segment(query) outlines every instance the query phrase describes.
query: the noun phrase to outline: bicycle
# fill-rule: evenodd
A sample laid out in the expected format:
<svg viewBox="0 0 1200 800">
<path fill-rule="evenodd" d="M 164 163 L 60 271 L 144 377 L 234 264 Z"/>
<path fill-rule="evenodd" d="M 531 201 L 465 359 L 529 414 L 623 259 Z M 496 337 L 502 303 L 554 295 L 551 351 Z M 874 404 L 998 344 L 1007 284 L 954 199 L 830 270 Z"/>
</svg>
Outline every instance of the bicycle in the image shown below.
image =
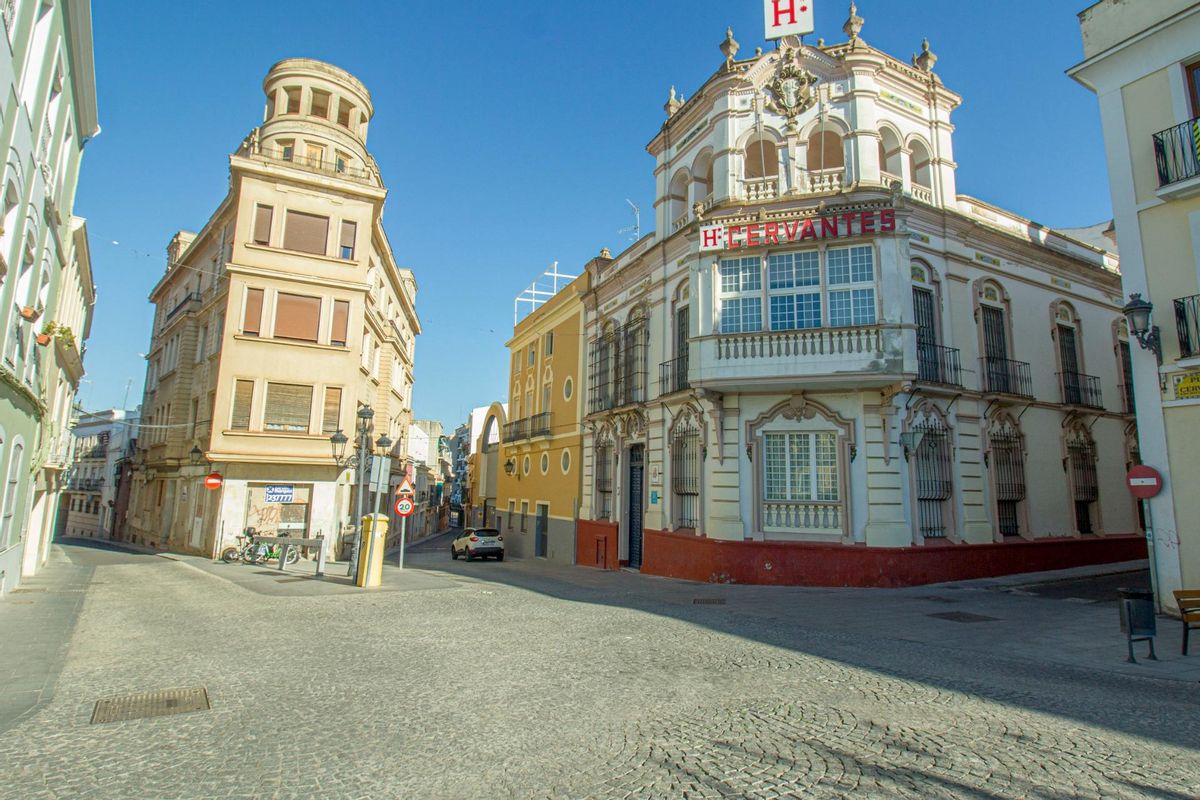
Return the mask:
<svg viewBox="0 0 1200 800">
<path fill-rule="evenodd" d="M 282 550 L 281 545 L 256 542 L 257 537 L 252 533 L 236 536 L 239 545 L 226 547 L 221 554 L 221 560 L 227 563 L 234 563 L 240 561 L 250 564 L 265 563 L 269 561 L 278 561 Z M 293 565 L 300 559 L 300 547 L 288 547 L 285 565 Z"/>
</svg>

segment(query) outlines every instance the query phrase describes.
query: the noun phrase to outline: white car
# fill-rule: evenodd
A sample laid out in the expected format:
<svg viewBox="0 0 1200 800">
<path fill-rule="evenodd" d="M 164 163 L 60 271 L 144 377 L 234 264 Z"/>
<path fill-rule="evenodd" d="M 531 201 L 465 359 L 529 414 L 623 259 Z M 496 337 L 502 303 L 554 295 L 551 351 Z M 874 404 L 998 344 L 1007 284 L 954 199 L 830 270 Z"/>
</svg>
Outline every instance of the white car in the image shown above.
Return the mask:
<svg viewBox="0 0 1200 800">
<path fill-rule="evenodd" d="M 504 558 L 504 549 L 503 538 L 498 529 L 492 528 L 467 528 L 451 542 L 451 550 L 452 560 L 464 555 L 467 561 L 473 560 L 477 557 L 485 558 L 490 556 L 501 562 Z"/>
</svg>

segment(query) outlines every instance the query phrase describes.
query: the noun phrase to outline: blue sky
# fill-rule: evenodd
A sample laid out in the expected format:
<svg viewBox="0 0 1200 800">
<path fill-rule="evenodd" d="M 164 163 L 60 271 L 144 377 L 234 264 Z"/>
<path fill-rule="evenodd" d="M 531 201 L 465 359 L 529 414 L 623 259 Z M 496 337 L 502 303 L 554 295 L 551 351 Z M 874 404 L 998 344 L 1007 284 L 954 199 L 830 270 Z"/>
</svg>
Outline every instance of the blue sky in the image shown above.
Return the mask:
<svg viewBox="0 0 1200 800">
<path fill-rule="evenodd" d="M 177 229 L 199 230 L 226 192 L 228 155 L 262 116 L 261 80 L 272 63 L 286 57 L 312 57 L 335 63 L 363 79 L 377 108 L 368 139 L 390 191 L 383 219 L 398 261 L 416 272 L 424 334 L 418 338 L 414 414 L 454 426 L 474 407 L 506 395 L 506 340 L 512 329 L 513 298 L 554 261 L 573 274 L 605 245 L 616 252 L 628 244 L 629 198 L 642 207 L 643 233 L 653 228 L 653 161 L 644 148 L 661 124 L 669 85 L 688 96 L 722 63 L 718 46 L 730 24 L 745 56 L 763 45 L 760 0 L 611 0 L 607 3 L 415 2 L 404 0 L 168 3 L 155 0 L 95 1 L 93 7 L 101 134 L 87 146 L 75 211 L 88 219 L 99 296 L 79 399 L 88 409 L 121 406 L 128 385 L 130 408 L 140 401 L 152 313 L 146 296 L 164 269 L 166 243 Z M 864 40 L 906 60 L 928 35 L 942 80 L 965 99 L 953 117 L 959 190 L 1048 225 L 1073 228 L 1110 218 L 1111 208 L 1095 97 L 1063 74 L 1082 57 L 1077 15 L 1086 0 L 1017 0 L 994 2 L 860 0 Z M 816 36 L 841 42 L 848 4 L 816 0 Z"/>
</svg>

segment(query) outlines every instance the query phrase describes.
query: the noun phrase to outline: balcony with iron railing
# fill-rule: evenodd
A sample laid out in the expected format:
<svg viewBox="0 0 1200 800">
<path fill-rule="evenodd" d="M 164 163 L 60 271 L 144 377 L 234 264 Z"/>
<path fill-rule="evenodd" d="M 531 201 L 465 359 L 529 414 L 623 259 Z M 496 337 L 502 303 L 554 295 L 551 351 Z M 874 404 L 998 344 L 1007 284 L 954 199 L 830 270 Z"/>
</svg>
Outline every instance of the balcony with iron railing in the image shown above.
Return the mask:
<svg viewBox="0 0 1200 800">
<path fill-rule="evenodd" d="M 673 359 L 660 363 L 660 395 L 664 395 L 685 390 L 690 387 L 688 380 L 688 356 L 686 353 Z"/>
<path fill-rule="evenodd" d="M 1033 397 L 1030 363 L 1001 358 L 986 356 L 980 359 L 981 367 L 982 391 L 987 394 L 1001 394 L 1029 398 Z"/>
<path fill-rule="evenodd" d="M 1196 118 L 1159 132 L 1153 135 L 1153 145 L 1160 188 L 1161 187 L 1200 176 L 1200 118 Z"/>
<path fill-rule="evenodd" d="M 314 157 L 302 155 L 290 149 L 272 147 L 256 144 L 246 146 L 237 154 L 244 157 L 255 157 L 278 163 L 284 163 L 313 172 L 366 184 L 371 183 L 372 175 L 370 170 L 350 166 L 340 159 L 330 159 L 322 157 Z"/>
<path fill-rule="evenodd" d="M 186 308 L 191 302 L 198 302 L 201 298 L 200 294 L 194 292 L 190 292 L 183 297 L 166 315 L 165 320 L 170 320 L 178 313 Z"/>
<path fill-rule="evenodd" d="M 507 423 L 503 426 L 502 434 L 504 442 L 514 442 L 524 440 L 529 438 L 528 419 L 519 419 Z"/>
<path fill-rule="evenodd" d="M 1178 339 L 1180 352 L 1180 358 L 1189 358 L 1200 356 L 1200 294 L 1174 299 L 1174 305 Z"/>
<path fill-rule="evenodd" d="M 550 417 L 550 412 L 543 412 L 529 417 L 508 422 L 503 428 L 503 438 L 506 443 L 517 442 L 540 436 L 549 436 L 551 432 Z"/>
<path fill-rule="evenodd" d="M 722 389 L 770 385 L 780 389 L 800 389 L 817 382 L 830 386 L 858 387 L 891 383 L 917 371 L 915 356 L 915 330 L 892 323 L 854 326 L 711 334 L 693 339 L 694 359 L 689 363 L 688 381 L 692 387 Z"/>
<path fill-rule="evenodd" d="M 551 432 L 550 416 L 550 412 L 542 412 L 531 416 L 527 419 L 528 425 L 528 436 L 531 438 L 541 436 L 549 436 Z"/>
<path fill-rule="evenodd" d="M 957 348 L 951 348 L 927 342 L 917 341 L 917 378 L 919 382 L 947 386 L 961 386 L 961 375 L 960 352 Z"/>
<path fill-rule="evenodd" d="M 1061 372 L 1057 374 L 1059 379 L 1063 404 L 1099 409 L 1104 409 L 1099 377 L 1076 372 Z"/>
</svg>

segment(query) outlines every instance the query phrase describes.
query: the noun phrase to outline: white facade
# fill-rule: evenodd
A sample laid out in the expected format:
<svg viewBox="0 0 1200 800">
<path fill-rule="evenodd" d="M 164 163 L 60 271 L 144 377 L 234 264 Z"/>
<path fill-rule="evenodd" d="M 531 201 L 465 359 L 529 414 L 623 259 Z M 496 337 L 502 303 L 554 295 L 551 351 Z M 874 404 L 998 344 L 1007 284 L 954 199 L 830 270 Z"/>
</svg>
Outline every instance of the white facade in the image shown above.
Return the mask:
<svg viewBox="0 0 1200 800">
<path fill-rule="evenodd" d="M 585 300 L 589 359 L 581 518 L 615 526 L 621 562 L 642 565 L 646 532 L 674 532 L 731 542 L 825 543 L 897 548 L 1096 537 L 1137 532 L 1140 522 L 1122 479 L 1135 447 L 1122 353 L 1126 352 L 1116 255 L 962 194 L 956 188 L 950 114 L 962 101 L 931 72 L 936 57 L 926 48 L 910 67 L 857 39 L 861 18 L 846 44 L 812 47 L 785 38 L 782 48 L 739 62 L 731 35 L 722 48 L 728 60 L 685 104 L 670 96 L 666 123 L 647 148 L 655 158 L 657 230 L 615 258 L 589 261 L 593 290 Z"/>
<path fill-rule="evenodd" d="M 67 489 L 64 493 L 67 516 L 59 528 L 65 536 L 111 539 L 115 532 L 118 485 L 118 463 L 131 455 L 131 444 L 137 439 L 138 411 L 111 409 L 105 411 L 84 413 L 76 420 L 73 432 L 75 440 L 74 455 L 69 472 Z"/>
<path fill-rule="evenodd" d="M 4 28 L 0 36 L 0 91 L 3 97 L 0 131 L 6 157 L 0 185 L 0 372 L 0 507 L 0 593 L 13 589 L 21 575 L 34 574 L 47 557 L 62 489 L 62 473 L 70 461 L 72 404 L 83 372 L 82 357 L 95 299 L 85 225 L 71 214 L 84 144 L 98 132 L 89 2 L 42 2 L 18 0 L 0 5 Z"/>
</svg>

